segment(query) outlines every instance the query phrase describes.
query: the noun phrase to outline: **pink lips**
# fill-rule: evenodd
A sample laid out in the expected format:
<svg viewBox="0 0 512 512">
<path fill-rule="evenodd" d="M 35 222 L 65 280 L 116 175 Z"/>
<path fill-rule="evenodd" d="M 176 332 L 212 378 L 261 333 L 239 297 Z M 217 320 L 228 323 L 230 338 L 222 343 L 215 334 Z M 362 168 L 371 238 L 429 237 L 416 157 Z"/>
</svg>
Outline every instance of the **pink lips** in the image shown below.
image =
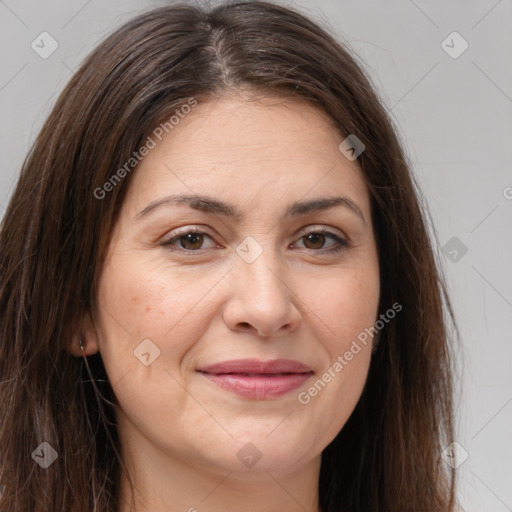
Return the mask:
<svg viewBox="0 0 512 512">
<path fill-rule="evenodd" d="M 249 398 L 268 398 L 280 396 L 287 393 L 303 384 L 313 373 L 309 367 L 299 362 L 287 359 L 282 359 L 266 362 L 250 359 L 228 361 L 198 369 L 206 377 L 221 388 Z"/>
</svg>

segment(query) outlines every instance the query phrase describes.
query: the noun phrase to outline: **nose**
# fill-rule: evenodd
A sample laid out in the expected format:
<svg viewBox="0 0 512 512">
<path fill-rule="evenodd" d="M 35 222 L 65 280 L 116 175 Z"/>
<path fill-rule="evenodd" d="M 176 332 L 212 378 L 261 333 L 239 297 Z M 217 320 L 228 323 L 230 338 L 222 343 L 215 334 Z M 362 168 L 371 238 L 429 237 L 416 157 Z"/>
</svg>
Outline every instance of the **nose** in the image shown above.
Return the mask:
<svg viewBox="0 0 512 512">
<path fill-rule="evenodd" d="M 300 313 L 295 304 L 300 300 L 292 285 L 284 267 L 267 248 L 254 262 L 248 263 L 242 260 L 238 260 L 231 274 L 232 281 L 229 287 L 230 298 L 227 302 L 223 315 L 226 324 L 232 331 L 252 333 L 266 338 L 289 334 L 298 328 L 300 321 Z"/>
</svg>

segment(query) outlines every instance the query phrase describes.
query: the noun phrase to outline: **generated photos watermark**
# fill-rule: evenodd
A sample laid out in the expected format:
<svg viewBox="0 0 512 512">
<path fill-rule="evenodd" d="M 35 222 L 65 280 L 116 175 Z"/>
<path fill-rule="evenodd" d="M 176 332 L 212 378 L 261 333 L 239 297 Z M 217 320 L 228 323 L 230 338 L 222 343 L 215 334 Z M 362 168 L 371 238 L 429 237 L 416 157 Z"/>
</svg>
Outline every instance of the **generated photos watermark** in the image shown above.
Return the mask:
<svg viewBox="0 0 512 512">
<path fill-rule="evenodd" d="M 100 187 L 95 188 L 93 193 L 96 199 L 101 200 L 105 198 L 107 193 L 111 192 L 133 169 L 137 164 L 141 162 L 144 157 L 148 155 L 150 151 L 156 147 L 158 143 L 162 141 L 164 134 L 168 134 L 179 124 L 180 120 L 185 118 L 198 103 L 192 96 L 180 108 L 175 110 L 175 114 L 171 116 L 168 120 L 162 123 L 152 131 L 152 134 L 148 136 L 144 144 L 140 147 L 138 151 L 133 152 L 132 156 Z"/>
<path fill-rule="evenodd" d="M 381 314 L 379 318 L 372 327 L 366 328 L 358 334 L 357 339 L 353 340 L 349 349 L 345 351 L 343 355 L 339 355 L 334 363 L 322 374 L 320 378 L 316 380 L 314 384 L 305 391 L 301 391 L 297 397 L 298 401 L 303 405 L 309 404 L 314 397 L 345 368 L 362 349 L 361 344 L 366 347 L 369 338 L 371 339 L 389 323 L 402 309 L 402 305 L 396 302 L 386 312 Z"/>
</svg>

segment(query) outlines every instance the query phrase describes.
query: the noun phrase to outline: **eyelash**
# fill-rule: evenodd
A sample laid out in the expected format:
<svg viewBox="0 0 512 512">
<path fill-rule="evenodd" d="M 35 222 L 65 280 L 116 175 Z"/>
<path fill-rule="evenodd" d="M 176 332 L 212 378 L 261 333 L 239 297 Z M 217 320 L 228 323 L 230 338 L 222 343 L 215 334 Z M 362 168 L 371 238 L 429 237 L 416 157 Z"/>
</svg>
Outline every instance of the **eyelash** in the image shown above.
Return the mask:
<svg viewBox="0 0 512 512">
<path fill-rule="evenodd" d="M 318 234 L 327 236 L 332 238 L 338 243 L 327 249 L 305 249 L 307 250 L 320 253 L 324 255 L 337 254 L 347 249 L 350 245 L 346 240 L 331 232 L 324 230 L 312 230 L 302 235 L 298 240 L 306 237 L 312 234 Z M 198 234 L 207 236 L 213 240 L 213 238 L 208 233 L 194 229 L 189 229 L 188 231 L 184 231 L 176 234 L 162 243 L 161 245 L 171 252 L 180 251 L 186 254 L 195 253 L 200 253 L 206 249 L 189 250 L 181 247 L 177 248 L 172 248 L 172 243 L 180 238 L 189 234 Z"/>
</svg>

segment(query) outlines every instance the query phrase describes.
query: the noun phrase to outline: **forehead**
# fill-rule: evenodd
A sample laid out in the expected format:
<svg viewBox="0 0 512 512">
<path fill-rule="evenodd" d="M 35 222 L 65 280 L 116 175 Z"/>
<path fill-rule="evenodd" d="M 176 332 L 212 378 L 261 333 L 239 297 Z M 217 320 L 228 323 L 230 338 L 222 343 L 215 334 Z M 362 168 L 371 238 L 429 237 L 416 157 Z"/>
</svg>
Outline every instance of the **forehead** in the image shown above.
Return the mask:
<svg viewBox="0 0 512 512">
<path fill-rule="evenodd" d="M 230 97 L 199 103 L 186 114 L 176 117 L 172 129 L 168 130 L 142 160 L 133 176 L 126 200 L 135 208 L 144 207 L 143 203 L 171 193 L 205 194 L 222 197 L 241 206 L 252 204 L 261 206 L 261 199 L 268 207 L 277 202 L 290 202 L 300 197 L 324 195 L 330 192 L 353 196 L 363 210 L 369 208 L 367 191 L 357 161 L 350 161 L 337 149 L 344 137 L 324 112 L 305 102 L 292 98 L 274 97 L 254 98 Z"/>
</svg>

